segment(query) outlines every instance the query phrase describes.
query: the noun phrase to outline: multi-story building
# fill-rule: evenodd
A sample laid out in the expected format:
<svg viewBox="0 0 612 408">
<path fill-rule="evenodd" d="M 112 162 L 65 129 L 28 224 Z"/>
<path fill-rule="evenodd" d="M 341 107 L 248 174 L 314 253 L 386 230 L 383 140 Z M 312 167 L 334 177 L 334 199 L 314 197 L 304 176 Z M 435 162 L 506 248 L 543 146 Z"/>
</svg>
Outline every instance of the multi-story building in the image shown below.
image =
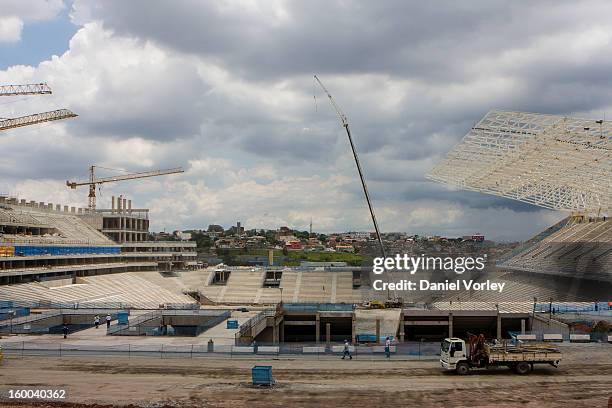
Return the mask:
<svg viewBox="0 0 612 408">
<path fill-rule="evenodd" d="M 121 204 L 108 210 L 93 210 L 50 204 L 0 196 L 0 284 L 6 284 L 72 278 L 121 272 L 164 271 L 197 267 L 195 247 L 197 243 L 188 241 L 147 241 L 149 233 L 148 210 L 133 210 L 130 203 L 121 198 Z"/>
</svg>

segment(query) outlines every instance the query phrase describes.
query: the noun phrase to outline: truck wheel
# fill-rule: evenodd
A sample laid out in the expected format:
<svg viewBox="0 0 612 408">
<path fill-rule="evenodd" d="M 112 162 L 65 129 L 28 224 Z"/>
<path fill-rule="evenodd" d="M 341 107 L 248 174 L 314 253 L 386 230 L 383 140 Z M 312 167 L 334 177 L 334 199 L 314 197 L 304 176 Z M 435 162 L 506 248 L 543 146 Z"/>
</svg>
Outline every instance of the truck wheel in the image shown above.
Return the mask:
<svg viewBox="0 0 612 408">
<path fill-rule="evenodd" d="M 464 362 L 459 362 L 461 363 L 457 363 L 456 368 L 456 373 L 459 375 L 466 375 L 469 371 L 469 366 L 468 364 Z"/>
<path fill-rule="evenodd" d="M 532 368 L 530 364 L 526 362 L 519 362 L 514 368 L 516 373 L 522 375 L 528 374 L 531 370 L 531 368 Z"/>
</svg>

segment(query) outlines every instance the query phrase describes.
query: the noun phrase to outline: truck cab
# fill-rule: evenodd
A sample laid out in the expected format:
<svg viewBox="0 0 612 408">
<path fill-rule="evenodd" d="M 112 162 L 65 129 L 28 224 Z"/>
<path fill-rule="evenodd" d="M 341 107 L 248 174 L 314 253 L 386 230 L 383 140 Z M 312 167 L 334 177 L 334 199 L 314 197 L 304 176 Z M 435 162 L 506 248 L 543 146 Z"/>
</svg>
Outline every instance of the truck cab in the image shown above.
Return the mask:
<svg viewBox="0 0 612 408">
<path fill-rule="evenodd" d="M 446 370 L 457 370 L 457 363 L 467 362 L 467 351 L 465 341 L 459 338 L 452 338 L 447 338 L 443 340 L 441 345 L 440 362 L 442 367 Z M 460 369 L 464 365 L 469 369 L 467 364 L 459 364 Z"/>
</svg>

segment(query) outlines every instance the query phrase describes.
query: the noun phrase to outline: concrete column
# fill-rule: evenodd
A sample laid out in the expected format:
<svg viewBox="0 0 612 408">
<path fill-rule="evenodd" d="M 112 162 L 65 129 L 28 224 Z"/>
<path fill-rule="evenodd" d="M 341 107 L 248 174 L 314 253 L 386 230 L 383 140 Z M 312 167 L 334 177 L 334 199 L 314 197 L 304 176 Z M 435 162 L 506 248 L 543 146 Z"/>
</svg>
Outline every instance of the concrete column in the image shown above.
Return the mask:
<svg viewBox="0 0 612 408">
<path fill-rule="evenodd" d="M 331 325 L 330 323 L 326 323 L 326 346 L 329 347 L 330 347 L 331 339 Z"/>
<path fill-rule="evenodd" d="M 115 207 L 115 196 L 112 196 L 111 199 L 111 208 L 113 211 L 114 213 Z"/>
<path fill-rule="evenodd" d="M 275 320 L 273 327 L 273 342 L 276 346 L 279 342 L 279 327 Z"/>
<path fill-rule="evenodd" d="M 521 334 L 525 334 L 526 330 L 526 323 L 525 319 L 521 319 Z"/>
<path fill-rule="evenodd" d="M 320 341 L 320 316 L 318 312 L 317 311 L 316 318 L 315 333 L 316 341 L 317 345 Z"/>
<path fill-rule="evenodd" d="M 501 316 L 498 311 L 497 318 L 497 325 L 496 323 L 497 329 L 497 339 L 500 340 L 501 340 L 502 336 L 501 319 L 502 321 Z"/>
<path fill-rule="evenodd" d="M 399 334 L 399 338 L 400 342 L 403 342 L 404 341 L 405 331 L 404 316 L 403 309 L 400 313 L 400 321 Z"/>
<path fill-rule="evenodd" d="M 352 317 L 351 334 L 352 344 L 355 344 L 356 342 L 356 320 L 354 312 L 353 311 Z"/>
<path fill-rule="evenodd" d="M 380 344 L 380 318 L 377 318 L 376 321 L 376 343 L 379 344 Z"/>
<path fill-rule="evenodd" d="M 284 343 L 284 319 L 279 325 L 280 343 Z"/>
<path fill-rule="evenodd" d="M 448 334 L 449 338 L 452 338 L 453 336 L 453 314 L 451 313 L 449 313 L 448 320 L 449 325 L 448 326 Z"/>
</svg>

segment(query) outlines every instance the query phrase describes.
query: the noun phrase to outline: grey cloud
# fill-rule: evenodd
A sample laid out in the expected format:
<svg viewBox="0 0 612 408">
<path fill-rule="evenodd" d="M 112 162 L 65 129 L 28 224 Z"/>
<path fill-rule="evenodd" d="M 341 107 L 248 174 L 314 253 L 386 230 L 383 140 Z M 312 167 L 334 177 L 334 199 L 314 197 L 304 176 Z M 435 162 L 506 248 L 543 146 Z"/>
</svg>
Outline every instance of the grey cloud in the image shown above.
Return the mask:
<svg viewBox="0 0 612 408">
<path fill-rule="evenodd" d="M 255 184 L 254 197 L 262 186 L 290 177 L 341 175 L 353 180 L 332 188 L 342 199 L 333 204 L 347 206 L 346 216 L 326 215 L 340 228 L 356 224 L 369 226 L 366 211 L 363 220 L 354 218 L 364 208 L 361 190 L 343 130 L 323 93 L 311 83 L 313 72 L 321 77 L 347 115 L 376 206 L 404 211 L 402 205 L 431 203 L 466 208 L 467 217 L 452 224 L 431 225 L 431 232 L 445 228 L 458 232 L 474 225 L 517 232 L 516 217 L 529 217 L 530 223 L 542 214 L 536 207 L 472 192 L 452 191 L 424 179 L 424 175 L 491 107 L 559 114 L 599 111 L 610 105 L 612 57 L 610 18 L 612 6 L 603 1 L 510 1 L 436 2 L 406 1 L 309 1 L 265 2 L 247 4 L 192 1 L 122 1 L 88 2 L 76 0 L 73 13 L 76 22 L 96 21 L 115 33 L 106 39 L 89 26 L 83 28 L 81 41 L 74 41 L 56 71 L 46 71 L 54 62 L 43 63 L 36 71 L 60 82 L 54 90 L 75 95 L 67 105 L 81 115 L 65 127 L 72 139 L 68 144 L 44 142 L 38 146 L 16 146 L 0 140 L 0 146 L 15 152 L 11 163 L 0 163 L 0 169 L 7 178 L 37 178 L 42 174 L 60 180 L 83 173 L 88 164 L 100 162 L 135 170 L 189 165 L 194 160 L 213 158 L 228 160 L 227 175 L 207 175 L 206 169 L 181 176 L 194 202 L 232 187 L 234 170 L 250 171 L 256 165 L 267 164 L 275 175 L 269 179 L 248 175 Z M 253 201 L 225 217 L 254 217 L 267 212 L 298 222 L 304 214 L 285 216 L 294 209 L 307 213 L 313 204 L 282 196 L 272 204 Z M 129 147 L 107 148 L 131 138 L 143 138 L 151 160 L 133 161 Z M 195 214 L 191 207 L 180 214 L 180 223 L 215 222 L 214 215 Z M 138 199 L 154 204 L 156 192 L 134 192 Z M 84 76 L 78 69 L 86 63 L 102 68 Z M 492 208 L 485 223 L 478 221 L 478 214 Z M 163 54 L 162 63 L 151 57 L 155 51 Z M 105 50 L 99 40 L 117 45 Z M 75 86 L 87 91 L 83 96 L 71 89 Z M 193 187 L 202 181 L 210 190 Z M 96 141 L 107 151 L 90 147 Z M 0 79 L 13 77 L 0 71 Z"/>
</svg>

